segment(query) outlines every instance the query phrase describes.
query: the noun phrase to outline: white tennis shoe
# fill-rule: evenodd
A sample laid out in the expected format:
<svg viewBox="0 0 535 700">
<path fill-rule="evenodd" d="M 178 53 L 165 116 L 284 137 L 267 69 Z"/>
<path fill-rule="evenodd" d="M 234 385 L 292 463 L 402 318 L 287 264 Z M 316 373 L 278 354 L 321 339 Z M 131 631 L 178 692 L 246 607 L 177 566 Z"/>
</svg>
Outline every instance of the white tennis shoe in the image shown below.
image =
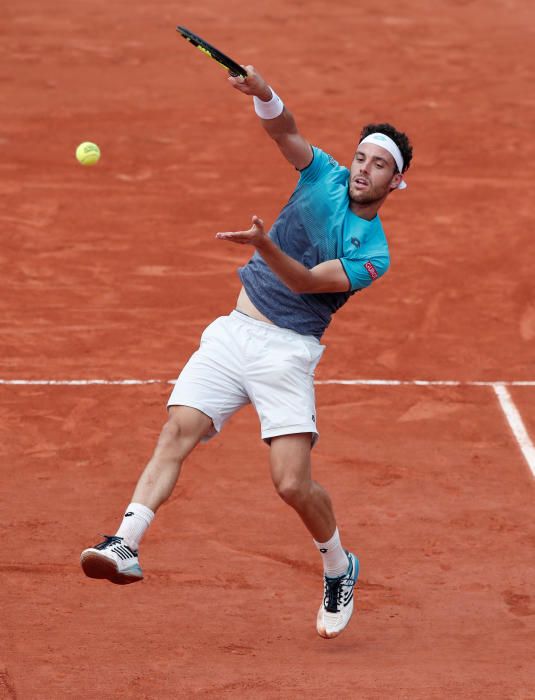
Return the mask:
<svg viewBox="0 0 535 700">
<path fill-rule="evenodd" d="M 116 584 L 122 585 L 132 583 L 143 579 L 143 573 L 138 560 L 138 554 L 125 544 L 122 537 L 103 535 L 105 540 L 91 548 L 84 550 L 81 555 L 80 562 L 86 576 L 98 579 L 106 579 Z"/>
<path fill-rule="evenodd" d="M 346 551 L 349 561 L 348 568 L 345 574 L 336 578 L 329 578 L 324 575 L 324 597 L 317 616 L 317 633 L 324 638 L 334 638 L 342 632 L 350 621 L 353 611 L 354 588 L 358 577 L 359 563 L 354 554 Z"/>
</svg>

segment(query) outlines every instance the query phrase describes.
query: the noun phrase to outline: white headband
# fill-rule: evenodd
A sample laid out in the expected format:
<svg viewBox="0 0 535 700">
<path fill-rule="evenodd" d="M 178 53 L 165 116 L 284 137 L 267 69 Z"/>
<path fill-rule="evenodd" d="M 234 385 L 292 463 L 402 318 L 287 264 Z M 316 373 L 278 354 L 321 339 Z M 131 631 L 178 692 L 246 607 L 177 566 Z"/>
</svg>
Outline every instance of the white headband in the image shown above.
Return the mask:
<svg viewBox="0 0 535 700">
<path fill-rule="evenodd" d="M 383 133 L 375 132 L 365 137 L 359 144 L 360 145 L 366 143 L 372 143 L 381 147 L 388 151 L 394 159 L 398 169 L 399 173 L 402 173 L 404 162 L 403 157 L 399 148 L 395 142 L 389 137 Z M 407 185 L 402 179 L 397 189 L 405 189 Z"/>
</svg>

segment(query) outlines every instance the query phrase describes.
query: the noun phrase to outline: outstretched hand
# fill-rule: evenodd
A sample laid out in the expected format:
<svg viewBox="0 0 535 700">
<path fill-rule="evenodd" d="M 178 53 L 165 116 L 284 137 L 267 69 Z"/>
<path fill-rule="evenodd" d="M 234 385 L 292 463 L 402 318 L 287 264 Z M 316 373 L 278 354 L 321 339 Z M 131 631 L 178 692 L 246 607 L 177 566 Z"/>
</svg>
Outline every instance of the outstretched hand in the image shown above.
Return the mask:
<svg viewBox="0 0 535 700">
<path fill-rule="evenodd" d="M 228 80 L 235 89 L 247 95 L 256 96 L 266 101 L 271 99 L 272 94 L 268 84 L 251 64 L 246 66 L 242 66 L 246 70 L 248 75 L 245 79 L 241 76 L 229 76 Z"/>
<path fill-rule="evenodd" d="M 242 245 L 246 244 L 258 247 L 269 238 L 268 237 L 264 229 L 264 222 L 256 215 L 252 217 L 252 227 L 246 231 L 230 232 L 219 232 L 216 234 L 216 238 L 225 240 Z"/>
</svg>

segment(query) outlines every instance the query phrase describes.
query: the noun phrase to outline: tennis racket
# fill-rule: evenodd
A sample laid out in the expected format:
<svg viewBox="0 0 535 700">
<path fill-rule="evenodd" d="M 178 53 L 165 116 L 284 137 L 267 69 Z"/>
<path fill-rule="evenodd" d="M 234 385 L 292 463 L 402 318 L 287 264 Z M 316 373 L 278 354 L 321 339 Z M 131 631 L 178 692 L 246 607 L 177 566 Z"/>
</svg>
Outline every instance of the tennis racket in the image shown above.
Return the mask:
<svg viewBox="0 0 535 700">
<path fill-rule="evenodd" d="M 201 38 L 182 26 L 177 26 L 176 29 L 184 38 L 201 51 L 230 71 L 231 75 L 235 77 L 240 76 L 247 77 L 247 72 L 243 67 Z"/>
</svg>

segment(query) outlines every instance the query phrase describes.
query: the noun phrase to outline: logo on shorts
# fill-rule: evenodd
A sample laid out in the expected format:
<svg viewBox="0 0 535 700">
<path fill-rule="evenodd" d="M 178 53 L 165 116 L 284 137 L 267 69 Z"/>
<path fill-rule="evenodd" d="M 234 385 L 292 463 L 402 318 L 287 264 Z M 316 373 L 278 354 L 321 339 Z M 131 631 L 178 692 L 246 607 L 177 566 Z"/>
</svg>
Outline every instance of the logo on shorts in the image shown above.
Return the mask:
<svg viewBox="0 0 535 700">
<path fill-rule="evenodd" d="M 124 516 L 125 517 L 134 516 L 134 512 L 129 511 L 131 512 L 126 512 Z"/>
<path fill-rule="evenodd" d="M 364 265 L 364 266 L 368 272 L 372 280 L 374 280 L 378 278 L 378 272 L 370 261 L 367 261 Z"/>
<path fill-rule="evenodd" d="M 316 420 L 315 415 L 312 415 L 312 421 L 315 423 Z"/>
</svg>

